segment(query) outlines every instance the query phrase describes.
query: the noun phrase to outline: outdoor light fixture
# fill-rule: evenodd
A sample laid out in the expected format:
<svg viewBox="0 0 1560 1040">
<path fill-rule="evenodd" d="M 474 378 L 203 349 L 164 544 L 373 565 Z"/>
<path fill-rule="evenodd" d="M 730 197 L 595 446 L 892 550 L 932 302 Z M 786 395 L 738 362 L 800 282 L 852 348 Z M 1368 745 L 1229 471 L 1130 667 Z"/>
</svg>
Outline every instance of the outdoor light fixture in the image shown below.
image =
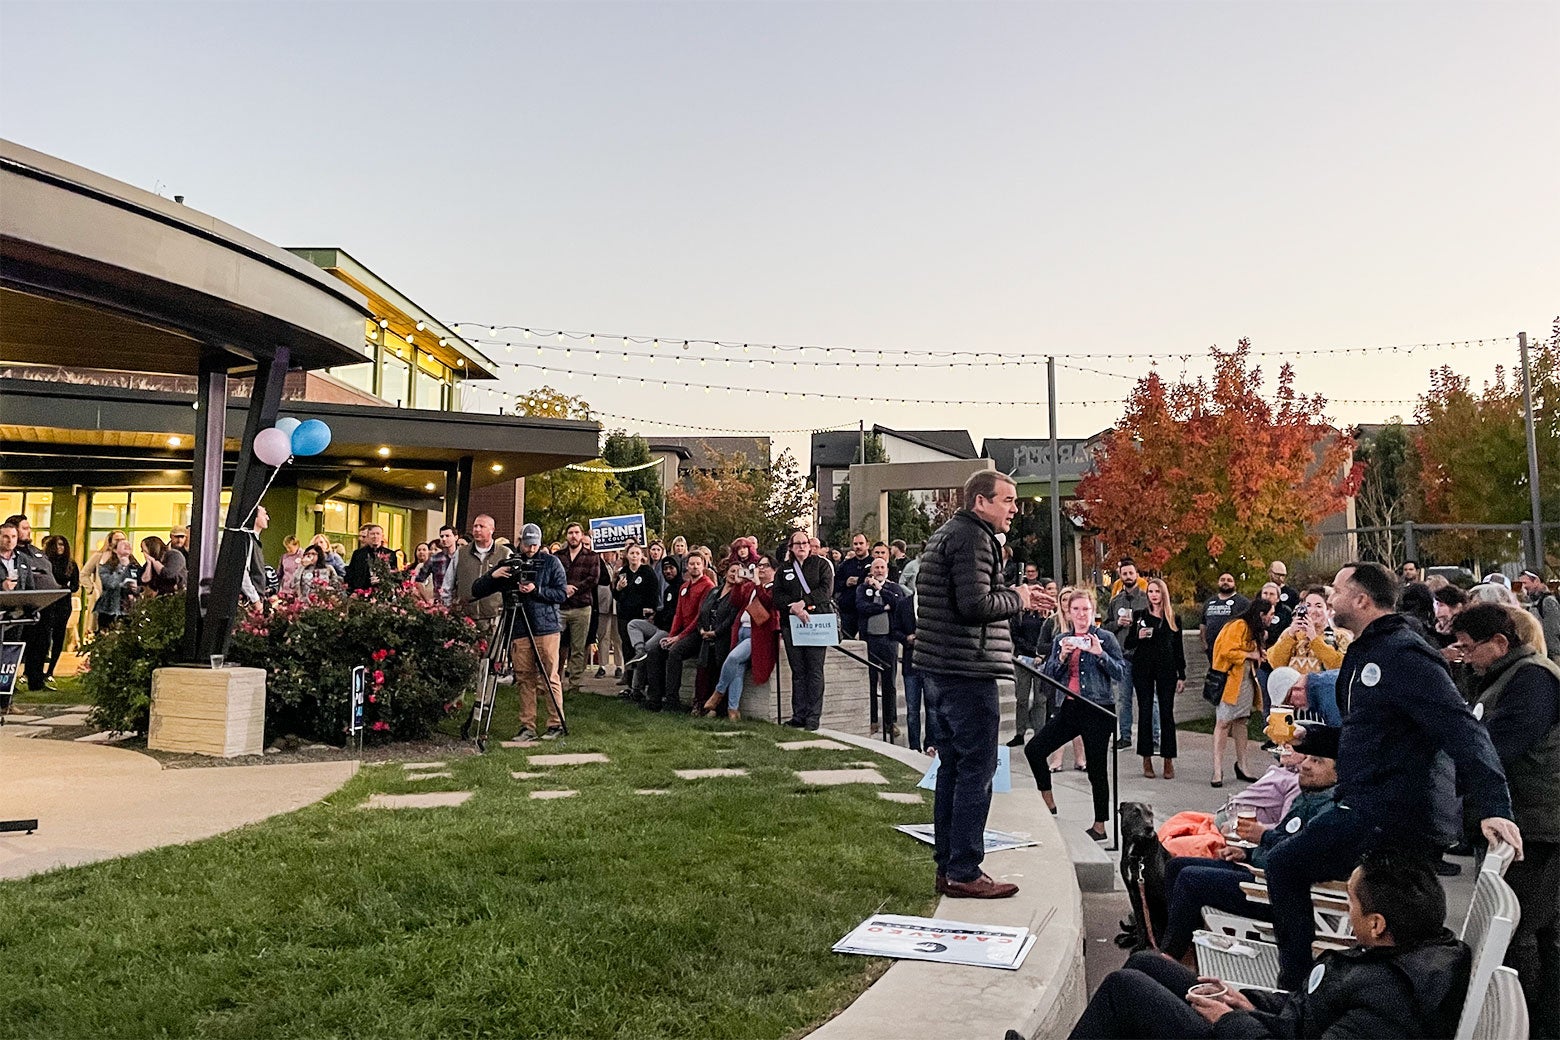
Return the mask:
<svg viewBox="0 0 1560 1040">
<path fill-rule="evenodd" d="M 426 327 L 425 322 L 421 321 L 418 321 L 415 326 L 415 331 L 422 332 Z"/>
<path fill-rule="evenodd" d="M 432 492 L 436 489 L 436 485 L 432 482 L 427 482 L 424 486 L 426 491 Z"/>
<path fill-rule="evenodd" d="M 382 467 L 382 471 L 387 473 L 390 472 L 391 467 L 387 464 Z"/>
<path fill-rule="evenodd" d="M 181 438 L 177 436 L 170 436 L 167 441 L 168 446 L 171 448 L 179 448 L 182 443 Z"/>
<path fill-rule="evenodd" d="M 503 464 L 494 462 L 490 468 L 493 473 L 501 473 L 503 470 Z"/>
<path fill-rule="evenodd" d="M 381 329 L 388 329 L 388 319 L 380 318 L 378 324 Z"/>
<path fill-rule="evenodd" d="M 391 450 L 388 446 L 378 448 L 378 453 L 380 457 L 385 458 L 389 456 L 391 452 Z"/>
</svg>

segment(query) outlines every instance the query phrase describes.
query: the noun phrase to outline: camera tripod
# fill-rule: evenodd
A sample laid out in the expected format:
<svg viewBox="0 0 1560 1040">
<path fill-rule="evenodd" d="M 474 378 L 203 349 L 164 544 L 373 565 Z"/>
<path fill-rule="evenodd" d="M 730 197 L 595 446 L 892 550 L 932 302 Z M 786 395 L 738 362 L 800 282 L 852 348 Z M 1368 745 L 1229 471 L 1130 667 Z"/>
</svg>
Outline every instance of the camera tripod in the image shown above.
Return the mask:
<svg viewBox="0 0 1560 1040">
<path fill-rule="evenodd" d="M 537 672 L 546 687 L 552 715 L 566 738 L 568 734 L 567 723 L 538 647 L 530 619 L 521 602 L 507 597 L 487 655 L 479 665 L 476 698 L 467 727 L 474 732 L 479 752 L 485 752 L 493 718 L 499 674 L 506 670 L 513 672 L 512 649 L 515 640 L 516 616 L 523 620 L 526 637 L 536 664 Z"/>
</svg>

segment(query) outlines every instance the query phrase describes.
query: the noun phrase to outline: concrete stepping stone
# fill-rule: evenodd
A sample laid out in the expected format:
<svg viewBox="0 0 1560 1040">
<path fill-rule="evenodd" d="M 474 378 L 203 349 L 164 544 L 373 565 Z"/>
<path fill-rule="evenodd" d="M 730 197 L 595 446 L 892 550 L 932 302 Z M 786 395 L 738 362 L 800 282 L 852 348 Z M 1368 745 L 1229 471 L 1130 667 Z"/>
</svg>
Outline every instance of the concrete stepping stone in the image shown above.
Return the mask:
<svg viewBox="0 0 1560 1040">
<path fill-rule="evenodd" d="M 711 730 L 699 730 L 695 731 L 708 736 L 727 737 L 750 737 L 755 735 L 753 731 L 745 730 L 736 730 L 715 729 Z"/>
<path fill-rule="evenodd" d="M 807 749 L 842 750 L 843 751 L 852 750 L 851 746 L 826 738 L 787 742 L 777 742 L 776 746 L 782 750 L 793 751 Z"/>
<path fill-rule="evenodd" d="M 529 793 L 529 798 L 533 800 L 553 800 L 571 797 L 579 794 L 578 790 L 547 790 L 545 791 L 533 791 Z"/>
<path fill-rule="evenodd" d="M 99 744 L 109 744 L 127 741 L 136 737 L 138 733 L 122 733 L 111 731 L 104 731 L 75 738 L 75 742 Z"/>
<path fill-rule="evenodd" d="M 527 780 L 541 778 L 551 775 L 546 772 L 512 771 L 510 775 L 517 780 Z"/>
<path fill-rule="evenodd" d="M 691 780 L 706 778 L 738 777 L 747 775 L 747 770 L 739 768 L 712 768 L 710 769 L 688 769 L 674 770 L 674 774 L 680 779 Z"/>
<path fill-rule="evenodd" d="M 633 792 L 637 795 L 646 796 L 666 795 L 672 793 L 666 789 L 638 789 Z"/>
<path fill-rule="evenodd" d="M 806 784 L 820 786 L 832 786 L 856 783 L 881 784 L 887 785 L 889 781 L 874 769 L 842 769 L 838 770 L 815 770 L 797 771 L 796 776 Z"/>
<path fill-rule="evenodd" d="M 90 713 L 93 707 L 92 705 L 84 704 L 70 705 L 67 710 L 74 713 Z"/>
<path fill-rule="evenodd" d="M 414 781 L 418 781 L 443 778 L 447 778 L 454 779 L 454 774 L 450 771 L 433 771 L 435 772 L 417 773 L 411 773 L 407 774 L 406 779 Z"/>
<path fill-rule="evenodd" d="M 501 741 L 500 746 L 504 748 L 517 749 L 525 749 L 540 746 L 540 740 L 529 741 L 509 740 L 507 741 Z"/>
<path fill-rule="evenodd" d="M 921 796 L 914 793 L 892 792 L 878 792 L 878 797 L 887 801 L 906 804 L 923 804 L 923 800 Z"/>
<path fill-rule="evenodd" d="M 474 792 L 468 791 L 455 791 L 451 792 L 434 792 L 418 794 L 374 794 L 360 807 L 370 809 L 403 809 L 448 807 L 459 806 L 473 796 Z"/>
<path fill-rule="evenodd" d="M 63 727 L 88 725 L 88 717 L 87 713 L 77 713 L 73 712 L 39 720 L 41 724 L 46 726 Z"/>
<path fill-rule="evenodd" d="M 6 725 L 23 725 L 40 722 L 40 716 L 23 714 L 8 714 L 4 716 Z"/>
<path fill-rule="evenodd" d="M 433 761 L 427 762 L 402 763 L 402 768 L 409 772 L 413 771 L 444 768 L 449 764 L 445 761 Z"/>
<path fill-rule="evenodd" d="M 0 728 L 0 737 L 7 737 L 19 739 L 24 738 L 32 738 L 53 733 L 50 727 L 38 725 L 26 725 L 20 726 L 8 725 Z"/>
<path fill-rule="evenodd" d="M 535 766 L 576 765 L 583 764 L 605 764 L 611 762 L 607 755 L 599 753 L 561 753 L 559 754 L 545 754 L 528 756 L 528 764 Z"/>
</svg>

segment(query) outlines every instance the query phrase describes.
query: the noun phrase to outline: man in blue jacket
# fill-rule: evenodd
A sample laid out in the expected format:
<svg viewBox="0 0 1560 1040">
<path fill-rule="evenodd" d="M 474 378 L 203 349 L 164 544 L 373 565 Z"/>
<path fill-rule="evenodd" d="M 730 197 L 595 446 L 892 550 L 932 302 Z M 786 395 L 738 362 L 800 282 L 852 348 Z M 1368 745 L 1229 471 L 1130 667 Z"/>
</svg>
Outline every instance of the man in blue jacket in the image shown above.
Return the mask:
<svg viewBox="0 0 1560 1040">
<path fill-rule="evenodd" d="M 559 670 L 559 653 L 562 624 L 560 607 L 567 597 L 565 569 L 556 556 L 541 552 L 542 530 L 535 524 L 524 525 L 517 554 L 473 583 L 473 597 L 479 599 L 499 591 L 518 595 L 518 610 L 524 613 L 516 618 L 510 655 L 520 701 L 520 727 L 516 740 L 537 740 L 537 702 L 539 693 L 546 697 L 550 722 L 541 739 L 552 740 L 564 734 L 563 691 Z"/>
<path fill-rule="evenodd" d="M 1310 893 L 1313 882 L 1346 878 L 1363 853 L 1382 848 L 1408 852 L 1434 862 L 1441 852 L 1435 835 L 1447 831 L 1443 802 L 1426 794 L 1434 790 L 1437 752 L 1445 752 L 1455 764 L 1457 785 L 1487 838 L 1522 847 L 1504 774 L 1490 739 L 1454 686 L 1442 655 L 1418 636 L 1395 610 L 1397 579 L 1381 564 L 1361 562 L 1348 564 L 1337 573 L 1330 605 L 1338 624 L 1357 635 L 1345 654 L 1337 685 L 1338 708 L 1344 723 L 1338 728 L 1309 724 L 1297 730 L 1294 745 L 1299 752 L 1333 758 L 1337 762 L 1339 807 L 1272 852 L 1266 869 L 1280 962 L 1279 986 L 1293 990 L 1305 984 L 1315 930 Z"/>
</svg>

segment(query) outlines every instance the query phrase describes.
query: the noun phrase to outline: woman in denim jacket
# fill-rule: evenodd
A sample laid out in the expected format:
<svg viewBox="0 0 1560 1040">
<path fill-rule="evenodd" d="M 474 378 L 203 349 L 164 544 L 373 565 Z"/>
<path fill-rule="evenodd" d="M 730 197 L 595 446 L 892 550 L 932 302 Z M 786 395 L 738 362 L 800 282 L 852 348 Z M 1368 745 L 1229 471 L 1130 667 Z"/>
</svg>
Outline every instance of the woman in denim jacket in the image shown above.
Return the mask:
<svg viewBox="0 0 1560 1040">
<path fill-rule="evenodd" d="M 1077 736 L 1084 738 L 1096 823 L 1085 832 L 1096 841 L 1106 841 L 1105 823 L 1111 811 L 1107 763 L 1114 726 L 1113 685 L 1125 676 L 1125 660 L 1114 636 L 1094 624 L 1095 603 L 1091 593 L 1076 589 L 1063 596 L 1058 609 L 1067 620 L 1054 641 L 1041 671 L 1070 689 L 1070 694 L 1053 691 L 1053 711 L 1045 727 L 1025 744 L 1025 752 L 1039 789 L 1053 816 L 1056 811 L 1047 756 Z"/>
</svg>

